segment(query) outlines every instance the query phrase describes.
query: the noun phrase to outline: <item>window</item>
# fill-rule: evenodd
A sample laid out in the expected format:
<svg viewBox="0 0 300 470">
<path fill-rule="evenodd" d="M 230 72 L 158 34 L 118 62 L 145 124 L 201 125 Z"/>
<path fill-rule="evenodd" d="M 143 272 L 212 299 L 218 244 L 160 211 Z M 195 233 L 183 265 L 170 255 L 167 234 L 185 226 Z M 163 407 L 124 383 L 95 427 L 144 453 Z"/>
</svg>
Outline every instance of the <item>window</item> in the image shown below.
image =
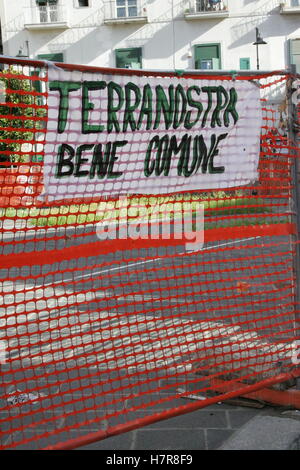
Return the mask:
<svg viewBox="0 0 300 470">
<path fill-rule="evenodd" d="M 290 63 L 295 65 L 296 67 L 296 72 L 299 73 L 300 73 L 300 38 L 296 38 L 298 39 L 290 39 L 289 43 L 290 49 Z"/>
<path fill-rule="evenodd" d="M 116 0 L 116 2 L 117 18 L 134 17 L 138 16 L 137 5 L 137 0 Z"/>
<path fill-rule="evenodd" d="M 195 68 L 205 70 L 216 70 L 221 69 L 221 59 L 220 44 L 207 44 L 205 45 L 199 45 L 195 46 Z"/>
<path fill-rule="evenodd" d="M 250 58 L 240 58 L 240 70 L 249 70 L 250 68 Z"/>
<path fill-rule="evenodd" d="M 43 7 L 45 8 L 49 7 L 54 6 L 56 7 L 58 3 L 58 0 L 36 0 L 36 2 L 39 7 Z"/>
<path fill-rule="evenodd" d="M 39 10 L 40 22 L 42 23 L 53 22 L 57 22 L 58 20 L 58 0 L 36 0 Z"/>
<path fill-rule="evenodd" d="M 89 0 L 76 0 L 76 7 L 80 7 L 78 8 L 85 7 L 89 7 Z"/>
<path fill-rule="evenodd" d="M 221 0 L 196 0 L 196 11 L 199 12 L 203 11 L 220 10 L 222 9 L 222 4 Z"/>
<path fill-rule="evenodd" d="M 140 48 L 129 48 L 127 49 L 119 49 L 115 51 L 116 55 L 116 67 L 119 68 L 127 68 L 138 69 L 142 68 L 142 49 Z"/>
<path fill-rule="evenodd" d="M 300 0 L 291 0 L 291 7 L 295 7 L 300 6 Z"/>
</svg>

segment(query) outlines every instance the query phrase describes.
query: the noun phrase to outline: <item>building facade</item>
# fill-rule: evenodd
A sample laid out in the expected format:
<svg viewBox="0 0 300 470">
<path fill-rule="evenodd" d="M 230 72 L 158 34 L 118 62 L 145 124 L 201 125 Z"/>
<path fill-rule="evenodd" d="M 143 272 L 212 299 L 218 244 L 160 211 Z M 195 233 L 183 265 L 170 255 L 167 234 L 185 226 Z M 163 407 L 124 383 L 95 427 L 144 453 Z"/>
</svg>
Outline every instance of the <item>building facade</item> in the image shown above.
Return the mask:
<svg viewBox="0 0 300 470">
<path fill-rule="evenodd" d="M 197 69 L 234 70 L 259 68 L 265 70 L 283 69 L 293 62 L 300 73 L 300 0 L 36 0 L 0 0 L 0 14 L 2 31 L 3 55 L 20 56 L 70 63 L 109 67 L 179 70 Z M 259 45 L 253 45 L 258 37 Z"/>
</svg>

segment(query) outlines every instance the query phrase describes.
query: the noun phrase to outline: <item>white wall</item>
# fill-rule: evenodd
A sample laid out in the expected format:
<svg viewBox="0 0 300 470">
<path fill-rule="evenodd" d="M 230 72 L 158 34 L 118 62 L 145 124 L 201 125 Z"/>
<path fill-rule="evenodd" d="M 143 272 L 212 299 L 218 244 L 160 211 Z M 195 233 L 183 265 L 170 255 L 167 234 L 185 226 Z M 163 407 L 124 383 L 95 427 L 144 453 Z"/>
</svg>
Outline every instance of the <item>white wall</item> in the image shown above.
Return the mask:
<svg viewBox="0 0 300 470">
<path fill-rule="evenodd" d="M 222 53 L 222 68 L 229 70 L 239 69 L 239 58 L 244 57 L 251 57 L 251 68 L 256 68 L 256 48 L 252 44 L 255 39 L 255 27 L 259 28 L 264 40 L 269 44 L 259 47 L 260 63 L 261 69 L 282 69 L 288 64 L 287 49 L 287 39 L 300 37 L 300 14 L 286 15 L 279 15 L 279 4 L 283 0 L 228 0 L 230 17 L 225 19 L 211 19 L 187 21 L 184 17 L 184 11 L 188 4 L 188 0 L 147 0 L 148 24 L 105 25 L 103 0 L 90 0 L 91 4 L 90 8 L 74 8 L 74 0 L 60 0 L 66 7 L 70 28 L 65 30 L 45 30 L 31 31 L 24 29 L 24 24 L 28 21 L 31 5 L 35 5 L 35 0 L 0 0 L 0 14 L 2 27 L 4 54 L 15 56 L 22 46 L 24 54 L 26 41 L 29 41 L 30 57 L 34 58 L 39 54 L 57 52 L 63 52 L 65 62 L 115 67 L 114 48 L 143 47 L 143 68 L 156 69 L 181 69 L 194 68 L 194 59 L 188 57 L 188 53 L 193 51 L 193 45 L 215 42 L 221 43 Z"/>
</svg>

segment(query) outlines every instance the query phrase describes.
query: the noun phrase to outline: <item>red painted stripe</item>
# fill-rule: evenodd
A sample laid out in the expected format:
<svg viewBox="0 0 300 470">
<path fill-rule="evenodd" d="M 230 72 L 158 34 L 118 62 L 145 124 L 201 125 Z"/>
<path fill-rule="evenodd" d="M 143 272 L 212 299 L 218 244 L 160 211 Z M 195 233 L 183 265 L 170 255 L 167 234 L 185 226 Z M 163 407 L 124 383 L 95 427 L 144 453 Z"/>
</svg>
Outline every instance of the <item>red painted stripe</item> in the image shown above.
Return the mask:
<svg viewBox="0 0 300 470">
<path fill-rule="evenodd" d="M 85 257 L 96 256 L 126 250 L 148 248 L 156 248 L 164 246 L 175 246 L 185 244 L 185 240 L 171 239 L 140 239 L 136 240 L 126 239 L 111 240 L 92 242 L 84 245 L 71 247 L 60 250 L 52 250 L 46 251 L 4 255 L 0 257 L 0 267 L 5 268 L 27 266 L 50 264 L 57 262 Z M 258 236 L 278 236 L 296 234 L 296 228 L 294 224 L 276 224 L 272 225 L 262 225 L 221 228 L 204 231 L 205 242 L 239 239 Z M 191 240 L 186 239 L 190 244 Z"/>
</svg>

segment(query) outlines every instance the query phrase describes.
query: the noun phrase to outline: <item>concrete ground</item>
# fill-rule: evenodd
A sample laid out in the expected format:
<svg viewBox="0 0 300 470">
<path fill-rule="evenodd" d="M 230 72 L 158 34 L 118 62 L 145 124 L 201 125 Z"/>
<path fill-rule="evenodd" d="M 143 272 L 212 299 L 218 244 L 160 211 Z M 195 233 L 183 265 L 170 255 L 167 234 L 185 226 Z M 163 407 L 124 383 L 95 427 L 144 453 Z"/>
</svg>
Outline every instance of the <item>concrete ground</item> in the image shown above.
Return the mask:
<svg viewBox="0 0 300 470">
<path fill-rule="evenodd" d="M 79 448 L 81 450 L 135 450 L 165 450 L 169 451 L 202 450 L 300 450 L 300 413 L 296 410 L 286 410 L 276 407 L 267 406 L 262 409 L 220 403 L 180 416 L 155 423 L 136 430 L 102 440 Z"/>
</svg>

